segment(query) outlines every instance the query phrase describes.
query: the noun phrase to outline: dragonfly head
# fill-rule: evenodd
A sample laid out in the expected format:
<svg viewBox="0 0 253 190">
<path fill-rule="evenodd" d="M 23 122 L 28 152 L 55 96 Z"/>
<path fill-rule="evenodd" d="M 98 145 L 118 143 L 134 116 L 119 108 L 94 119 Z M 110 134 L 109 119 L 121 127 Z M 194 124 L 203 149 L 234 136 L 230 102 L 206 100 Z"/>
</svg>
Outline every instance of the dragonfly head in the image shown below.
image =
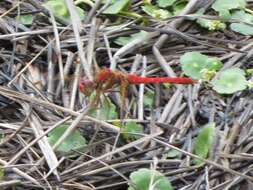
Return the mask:
<svg viewBox="0 0 253 190">
<path fill-rule="evenodd" d="M 100 70 L 98 74 L 97 73 L 96 81 L 101 83 L 107 81 L 105 80 L 109 80 L 107 79 L 113 77 L 114 74 L 113 71 L 107 68 L 103 68 L 105 69 Z"/>
<path fill-rule="evenodd" d="M 87 96 L 90 96 L 95 89 L 95 83 L 89 80 L 83 79 L 82 78 L 79 82 L 78 87 L 80 92 L 81 92 Z"/>
</svg>

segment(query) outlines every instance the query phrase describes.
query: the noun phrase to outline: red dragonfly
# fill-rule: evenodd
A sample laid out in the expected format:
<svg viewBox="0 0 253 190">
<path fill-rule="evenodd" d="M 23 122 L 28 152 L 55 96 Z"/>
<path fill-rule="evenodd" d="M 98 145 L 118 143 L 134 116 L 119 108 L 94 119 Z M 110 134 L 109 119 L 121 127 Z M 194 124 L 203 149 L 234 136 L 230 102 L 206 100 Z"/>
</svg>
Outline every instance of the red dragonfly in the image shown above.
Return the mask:
<svg viewBox="0 0 253 190">
<path fill-rule="evenodd" d="M 95 91 L 96 93 L 95 104 L 99 101 L 99 97 L 101 93 L 105 92 L 115 87 L 119 85 L 120 89 L 122 108 L 124 107 L 124 101 L 126 94 L 127 87 L 131 84 L 146 84 L 163 83 L 184 84 L 192 84 L 196 83 L 196 81 L 190 78 L 182 77 L 143 77 L 133 74 L 126 74 L 122 72 L 118 71 L 114 71 L 106 68 L 99 71 L 98 72 L 95 77 L 94 81 L 86 80 L 80 80 L 79 85 L 79 89 L 84 95 L 89 96 Z"/>
</svg>

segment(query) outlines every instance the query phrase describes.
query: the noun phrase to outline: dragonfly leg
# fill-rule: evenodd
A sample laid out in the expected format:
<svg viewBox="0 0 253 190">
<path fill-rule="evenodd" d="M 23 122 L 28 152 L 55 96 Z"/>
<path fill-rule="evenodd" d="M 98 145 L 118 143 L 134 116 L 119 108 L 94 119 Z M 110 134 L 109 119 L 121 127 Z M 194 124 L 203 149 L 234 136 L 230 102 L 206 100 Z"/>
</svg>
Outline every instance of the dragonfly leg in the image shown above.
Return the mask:
<svg viewBox="0 0 253 190">
<path fill-rule="evenodd" d="M 127 89 L 129 84 L 127 80 L 124 79 L 126 78 L 122 78 L 120 84 L 120 91 L 121 99 L 120 114 L 120 119 L 123 119 L 124 117 L 125 110 L 126 100 Z"/>
</svg>

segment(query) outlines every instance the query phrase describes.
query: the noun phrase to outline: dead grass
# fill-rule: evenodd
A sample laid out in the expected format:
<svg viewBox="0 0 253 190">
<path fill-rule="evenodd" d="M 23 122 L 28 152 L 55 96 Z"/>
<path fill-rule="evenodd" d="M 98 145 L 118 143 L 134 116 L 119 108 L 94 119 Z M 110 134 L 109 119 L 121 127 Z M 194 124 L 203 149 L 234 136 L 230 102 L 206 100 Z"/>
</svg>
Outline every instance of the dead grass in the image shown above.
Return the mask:
<svg viewBox="0 0 253 190">
<path fill-rule="evenodd" d="M 4 0 L 0 2 L 0 133 L 3 137 L 0 144 L 0 164 L 4 171 L 4 176 L 0 183 L 0 189 L 80 189 L 84 190 L 97 189 L 126 189 L 129 182 L 129 174 L 139 168 L 148 168 L 158 160 L 156 169 L 168 177 L 175 189 L 186 190 L 207 189 L 211 190 L 228 189 L 253 189 L 252 164 L 252 123 L 253 107 L 251 91 L 240 92 L 230 96 L 222 96 L 215 93 L 210 87 L 200 83 L 190 86 L 177 85 L 167 89 L 160 86 L 144 85 L 129 88 L 126 107 L 128 117 L 125 121 L 136 121 L 144 127 L 145 131 L 138 140 L 127 142 L 119 138 L 120 129 L 113 125 L 115 121 L 102 121 L 87 115 L 89 108 L 88 98 L 78 91 L 78 82 L 81 77 L 94 78 L 95 67 L 108 67 L 126 72 L 147 75 L 159 75 L 178 76 L 181 72 L 178 65 L 180 56 L 187 51 L 197 51 L 219 57 L 224 63 L 223 69 L 235 66 L 247 69 L 252 68 L 252 38 L 239 35 L 227 30 L 223 32 L 209 32 L 196 26 L 193 22 L 185 21 L 185 16 L 204 6 L 207 11 L 211 1 L 201 0 L 192 0 L 179 16 L 166 21 L 151 20 L 148 26 L 142 26 L 134 19 L 122 18 L 120 25 L 116 25 L 100 13 L 100 2 L 89 12 L 86 20 L 82 23 L 74 14 L 70 25 L 43 8 L 39 0 L 15 1 Z M 215 143 L 208 157 L 201 166 L 194 166 L 191 161 L 197 156 L 192 154 L 192 144 L 200 126 L 210 122 L 216 122 Z M 62 155 L 55 151 L 56 146 L 62 143 L 65 137 L 77 127 L 89 142 L 84 152 L 75 151 L 72 155 Z M 148 44 L 138 40 L 120 48 L 112 43 L 115 38 L 136 32 L 141 29 L 150 32 Z M 63 123 L 71 125 L 54 148 L 50 146 L 46 137 L 49 132 Z M 155 104 L 152 109 L 143 108 L 143 95 L 144 91 L 155 91 Z M 34 13 L 34 23 L 30 26 L 22 25 L 15 20 L 16 15 L 29 13 Z M 107 94 L 116 105 L 121 105 L 116 91 Z M 167 152 L 172 149 L 178 150 L 179 156 L 168 159 Z M 74 10 L 69 0 L 70 12 Z"/>
</svg>

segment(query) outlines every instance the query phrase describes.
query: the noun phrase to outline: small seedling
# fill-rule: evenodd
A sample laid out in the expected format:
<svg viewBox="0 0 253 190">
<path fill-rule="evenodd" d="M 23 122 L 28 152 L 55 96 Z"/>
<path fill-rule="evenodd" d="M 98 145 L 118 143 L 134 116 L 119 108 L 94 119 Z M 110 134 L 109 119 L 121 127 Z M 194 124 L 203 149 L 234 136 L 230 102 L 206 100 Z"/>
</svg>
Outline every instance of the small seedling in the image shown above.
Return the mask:
<svg viewBox="0 0 253 190">
<path fill-rule="evenodd" d="M 210 20 L 202 18 L 198 18 L 200 19 L 197 19 L 197 23 L 204 28 L 205 28 L 211 31 L 221 30 L 223 31 L 226 27 L 226 25 L 220 21 L 216 20 Z"/>
<path fill-rule="evenodd" d="M 212 146 L 214 140 L 215 128 L 215 123 L 210 123 L 206 125 L 199 131 L 199 132 L 196 138 L 193 148 L 193 153 L 202 158 L 205 159 L 207 158 L 208 154 L 209 151 Z M 203 162 L 195 158 L 194 163 L 197 165 L 201 164 Z"/>
<path fill-rule="evenodd" d="M 201 16 L 203 16 L 202 12 L 204 12 L 200 10 L 199 13 L 197 11 L 196 16 L 200 16 L 199 17 L 196 22 L 202 27 L 207 29 L 211 31 L 219 30 L 223 31 L 226 27 L 226 24 L 225 24 L 218 20 L 210 20 L 205 18 L 201 18 Z"/>
<path fill-rule="evenodd" d="M 202 27 L 207 29 L 211 31 L 219 30 L 223 31 L 226 27 L 226 24 L 223 23 L 219 20 L 212 20 L 214 19 L 210 20 L 205 18 L 203 18 L 205 10 L 203 9 L 199 9 L 194 15 L 193 18 L 192 18 L 188 18 L 189 20 L 193 20 L 194 17 L 195 19 L 196 17 L 196 23 L 200 25 Z"/>
<path fill-rule="evenodd" d="M 130 176 L 131 183 L 135 186 L 135 188 L 131 186 L 131 184 L 129 184 L 128 190 L 133 190 L 137 189 L 144 190 L 148 190 L 152 189 L 157 190 L 173 190 L 173 188 L 170 183 L 168 179 L 160 173 L 158 171 L 152 170 L 146 168 L 142 168 L 137 171 L 131 173 Z"/>
<path fill-rule="evenodd" d="M 189 52 L 180 57 L 180 63 L 184 74 L 194 79 L 198 79 L 197 80 L 201 79 L 206 80 L 210 80 L 216 72 L 217 71 L 221 68 L 222 64 L 217 57 L 209 57 L 198 52 Z"/>
</svg>

